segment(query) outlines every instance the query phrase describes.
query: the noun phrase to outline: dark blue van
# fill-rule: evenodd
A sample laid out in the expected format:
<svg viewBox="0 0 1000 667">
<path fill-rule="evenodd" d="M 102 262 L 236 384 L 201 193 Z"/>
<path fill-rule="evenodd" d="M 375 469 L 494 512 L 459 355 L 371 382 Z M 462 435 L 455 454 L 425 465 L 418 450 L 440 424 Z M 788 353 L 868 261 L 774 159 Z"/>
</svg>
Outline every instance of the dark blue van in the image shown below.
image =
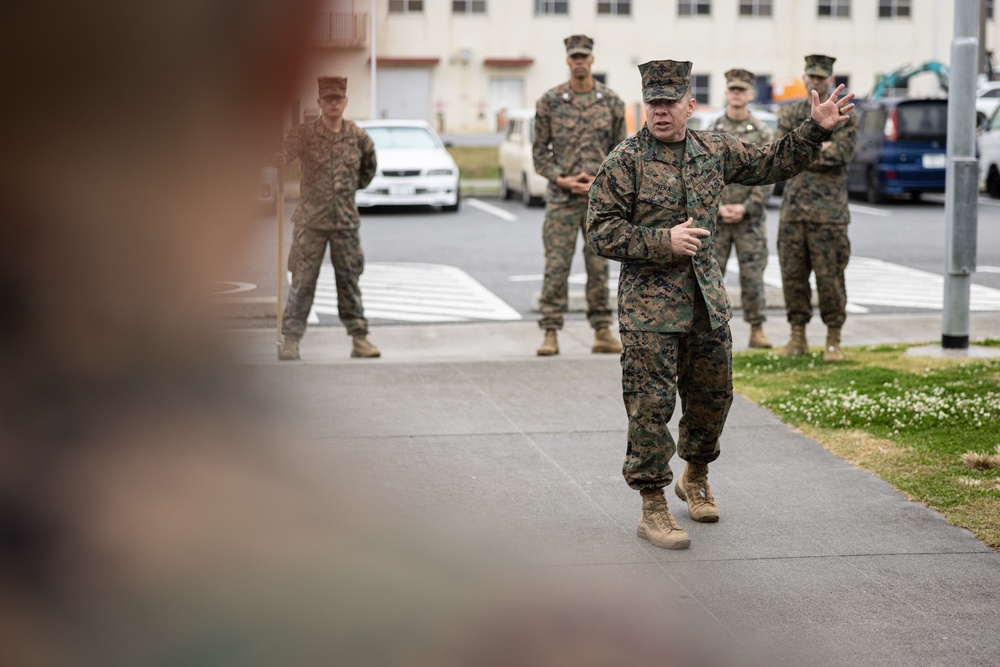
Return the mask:
<svg viewBox="0 0 1000 667">
<path fill-rule="evenodd" d="M 891 196 L 907 194 L 916 199 L 924 192 L 943 192 L 945 187 L 947 112 L 947 99 L 882 98 L 858 103 L 858 131 L 855 155 L 848 168 L 847 188 L 849 192 L 864 194 L 870 203 L 883 203 Z"/>
</svg>

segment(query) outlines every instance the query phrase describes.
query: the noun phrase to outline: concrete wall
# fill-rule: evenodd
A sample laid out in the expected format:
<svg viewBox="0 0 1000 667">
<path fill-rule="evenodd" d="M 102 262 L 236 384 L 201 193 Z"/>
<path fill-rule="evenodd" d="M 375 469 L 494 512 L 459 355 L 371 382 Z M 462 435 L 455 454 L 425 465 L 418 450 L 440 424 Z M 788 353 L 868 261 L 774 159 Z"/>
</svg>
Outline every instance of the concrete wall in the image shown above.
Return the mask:
<svg viewBox="0 0 1000 667">
<path fill-rule="evenodd" d="M 482 132 L 496 129 L 496 95 L 491 100 L 491 77 L 523 79 L 523 106 L 531 107 L 544 90 L 569 78 L 562 41 L 567 34 L 584 33 L 595 38 L 595 73 L 606 75 L 607 83 L 629 104 L 639 104 L 642 85 L 635 65 L 650 60 L 667 58 L 692 60 L 694 73 L 710 75 L 710 107 L 724 104 L 724 71 L 737 65 L 778 80 L 801 76 L 804 54 L 823 53 L 838 57 L 834 74 L 850 76 L 850 88 L 861 96 L 871 91 L 877 73 L 930 60 L 950 61 L 954 4 L 945 0 L 912 0 L 910 18 L 878 19 L 878 0 L 852 0 L 850 19 L 818 18 L 816 0 L 773 0 L 772 18 L 739 17 L 739 0 L 712 0 L 709 17 L 679 17 L 676 0 L 632 0 L 631 16 L 597 15 L 597 0 L 569 0 L 568 16 L 534 16 L 534 0 L 487 0 L 486 15 L 452 14 L 452 0 L 424 0 L 422 13 L 389 14 L 387 0 L 376 0 L 377 58 L 398 67 L 402 59 L 436 60 L 430 66 L 430 107 L 425 115 L 439 128 L 451 132 Z M 349 76 L 348 118 L 371 117 L 370 46 L 367 37 L 361 47 L 314 48 L 313 66 L 301 85 L 300 105 L 303 115 L 315 110 L 315 79 L 319 74 L 338 73 Z M 942 94 L 933 74 L 913 78 L 910 91 L 917 96 Z M 354 12 L 368 14 L 371 0 L 327 0 L 337 11 L 353 1 Z M 488 66 L 486 59 L 532 59 L 530 65 L 515 67 Z M 992 49 L 995 19 L 987 27 L 987 45 Z"/>
</svg>

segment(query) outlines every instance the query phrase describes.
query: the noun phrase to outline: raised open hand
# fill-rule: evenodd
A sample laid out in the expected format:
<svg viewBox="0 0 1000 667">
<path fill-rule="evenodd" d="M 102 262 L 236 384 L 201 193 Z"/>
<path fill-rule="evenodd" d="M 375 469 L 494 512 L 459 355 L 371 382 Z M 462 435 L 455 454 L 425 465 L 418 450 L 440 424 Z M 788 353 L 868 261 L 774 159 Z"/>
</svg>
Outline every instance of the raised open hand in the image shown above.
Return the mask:
<svg viewBox="0 0 1000 667">
<path fill-rule="evenodd" d="M 839 123 L 847 121 L 850 117 L 846 114 L 855 106 L 852 102 L 855 94 L 851 93 L 837 99 L 846 86 L 842 84 L 837 87 L 826 101 L 820 103 L 817 91 L 811 91 L 812 116 L 813 120 L 826 130 L 833 130 Z"/>
</svg>

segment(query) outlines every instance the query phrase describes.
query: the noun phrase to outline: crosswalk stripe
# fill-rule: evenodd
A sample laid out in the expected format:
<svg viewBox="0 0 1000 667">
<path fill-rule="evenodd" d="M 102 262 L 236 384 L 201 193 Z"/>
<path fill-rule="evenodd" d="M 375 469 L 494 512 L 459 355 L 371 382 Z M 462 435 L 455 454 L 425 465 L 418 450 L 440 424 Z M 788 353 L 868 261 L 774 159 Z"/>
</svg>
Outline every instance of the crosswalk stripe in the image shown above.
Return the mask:
<svg viewBox="0 0 1000 667">
<path fill-rule="evenodd" d="M 410 263 L 368 263 L 359 282 L 367 318 L 417 322 L 466 322 L 476 320 L 512 321 L 523 319 L 518 312 L 459 267 L 445 265 Z M 337 315 L 337 298 L 334 270 L 328 263 L 321 267 L 312 310 L 308 322 L 319 323 L 318 314 Z"/>
<path fill-rule="evenodd" d="M 883 306 L 939 310 L 943 309 L 944 279 L 942 275 L 911 268 L 877 259 L 853 256 L 850 260 L 845 273 L 849 309 L 859 308 L 866 312 L 865 306 Z M 970 311 L 987 311 L 1000 310 L 1000 290 L 980 285 L 972 284 L 970 291 Z M 765 284 L 780 288 L 782 284 L 779 263 L 776 255 L 770 255 L 764 276 Z M 728 272 L 738 273 L 738 264 L 735 257 L 731 257 L 727 267 Z M 810 275 L 810 284 L 815 291 L 815 277 Z"/>
<path fill-rule="evenodd" d="M 938 310 L 943 309 L 944 276 L 872 258 L 852 256 L 845 272 L 848 300 L 847 309 L 849 313 L 868 313 L 873 306 Z M 970 311 L 1000 311 L 1000 290 L 972 283 L 970 290 Z M 764 276 L 765 284 L 780 289 L 782 285 L 779 261 L 777 255 L 770 255 Z M 738 260 L 732 254 L 726 268 L 732 281 L 738 274 Z M 570 276 L 569 283 L 576 285 L 585 285 L 586 273 L 575 273 Z M 534 279 L 541 283 L 542 276 L 519 275 L 510 277 L 514 282 L 528 282 Z M 1000 268 L 984 266 L 977 269 L 983 273 L 1000 272 Z M 609 283 L 614 292 L 617 284 L 617 276 L 613 270 Z M 816 286 L 814 276 L 810 276 L 811 287 L 815 292 Z"/>
</svg>

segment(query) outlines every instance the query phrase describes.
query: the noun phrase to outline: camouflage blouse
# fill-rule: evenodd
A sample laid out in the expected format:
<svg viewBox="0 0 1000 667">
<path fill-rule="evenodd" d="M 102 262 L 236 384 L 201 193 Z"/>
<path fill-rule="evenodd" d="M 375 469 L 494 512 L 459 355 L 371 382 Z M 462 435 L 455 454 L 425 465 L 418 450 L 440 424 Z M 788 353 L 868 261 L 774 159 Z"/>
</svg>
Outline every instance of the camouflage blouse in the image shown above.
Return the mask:
<svg viewBox="0 0 1000 667">
<path fill-rule="evenodd" d="M 284 149 L 290 162 L 297 157 L 301 160 L 302 170 L 299 202 L 291 219 L 294 223 L 308 228 L 325 230 L 346 229 L 358 229 L 360 222 L 355 202 L 355 192 L 369 184 L 376 173 L 376 158 L 373 142 L 366 132 L 354 123 L 345 119 L 339 133 L 330 132 L 323 124 L 321 119 L 292 128 L 284 140 Z"/>
<path fill-rule="evenodd" d="M 722 194 L 721 204 L 743 204 L 746 210 L 743 221 L 751 225 L 765 223 L 765 206 L 773 191 L 773 185 L 751 186 L 735 183 L 727 184 Z M 733 121 L 724 114 L 712 124 L 712 131 L 732 134 L 746 142 L 756 144 L 766 144 L 774 141 L 775 136 L 771 128 L 751 115 L 745 120 Z"/>
<path fill-rule="evenodd" d="M 596 81 L 594 89 L 585 95 L 575 95 L 568 82 L 551 89 L 537 101 L 533 141 L 533 158 L 535 170 L 550 181 L 546 200 L 559 202 L 570 200 L 573 196 L 555 185 L 556 177 L 575 175 L 581 172 L 595 174 L 608 153 L 626 137 L 623 101 L 609 88 Z"/>
<path fill-rule="evenodd" d="M 780 220 L 790 222 L 834 223 L 844 224 L 849 223 L 848 194 L 846 189 L 847 167 L 854 155 L 857 133 L 857 114 L 852 110 L 847 114 L 851 117 L 847 122 L 839 124 L 834 130 L 828 144 L 823 147 L 815 161 L 801 173 L 786 183 L 780 214 Z M 779 138 L 789 133 L 811 115 L 811 108 L 808 100 L 780 108 L 777 134 Z"/>
<path fill-rule="evenodd" d="M 724 184 L 766 185 L 793 176 L 808 165 L 830 133 L 810 119 L 779 142 L 761 146 L 744 143 L 730 134 L 688 131 L 684 164 L 645 127 L 614 149 L 601 167 L 590 192 L 587 228 L 588 242 L 599 255 L 622 262 L 618 294 L 620 329 L 681 333 L 691 329 L 696 298 L 705 298 L 713 329 L 725 325 L 732 315 L 720 269 L 713 256 L 715 225 Z M 672 255 L 670 228 L 685 221 L 690 216 L 696 226 L 712 231 L 694 257 Z M 680 195 L 686 191 L 686 206 L 680 207 Z"/>
</svg>

